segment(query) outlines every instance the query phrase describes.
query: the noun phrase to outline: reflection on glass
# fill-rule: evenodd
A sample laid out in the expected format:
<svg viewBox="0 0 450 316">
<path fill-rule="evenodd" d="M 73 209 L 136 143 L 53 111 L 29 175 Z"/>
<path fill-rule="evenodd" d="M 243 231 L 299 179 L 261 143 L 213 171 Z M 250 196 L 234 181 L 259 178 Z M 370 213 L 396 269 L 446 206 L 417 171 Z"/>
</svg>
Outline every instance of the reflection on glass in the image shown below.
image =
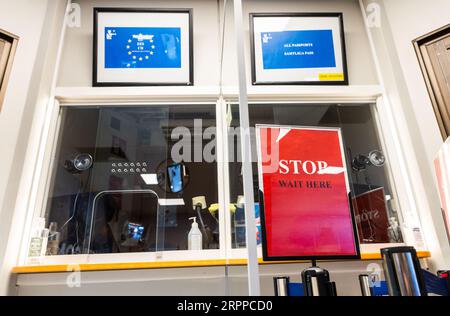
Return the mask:
<svg viewBox="0 0 450 316">
<path fill-rule="evenodd" d="M 249 108 L 250 128 L 258 124 L 273 124 L 299 126 L 341 127 L 346 155 L 348 175 L 359 238 L 361 243 L 395 243 L 403 241 L 399 225 L 395 195 L 387 178 L 386 153 L 381 152 L 381 146 L 371 105 L 349 104 L 345 105 L 311 104 L 250 104 Z M 239 125 L 239 110 L 237 105 L 231 105 L 232 121 L 229 131 L 230 167 L 230 200 L 238 206 L 231 222 L 232 240 L 233 249 L 245 247 L 245 221 L 243 214 L 242 196 L 243 192 L 239 133 L 236 129 Z M 253 166 L 253 178 L 256 206 L 259 199 L 258 166 L 254 161 Z M 256 137 L 252 129 L 252 157 L 257 157 L 256 148 Z"/>
<path fill-rule="evenodd" d="M 182 179 L 183 179 L 182 174 L 182 165 L 180 164 L 174 164 L 172 165 L 167 167 L 167 172 L 169 176 L 170 186 L 171 192 L 176 193 L 177 193 L 181 192 L 183 188 L 183 184 Z"/>
<path fill-rule="evenodd" d="M 201 155 L 196 155 L 209 143 L 201 137 L 205 130 L 216 125 L 215 105 L 172 105 L 168 106 L 125 107 L 76 107 L 64 108 L 61 115 L 61 130 L 56 151 L 46 213 L 47 223 L 52 223 L 52 229 L 58 233 L 47 254 L 110 253 L 188 250 L 188 234 L 191 227 L 189 218 L 198 215 L 192 204 L 192 198 L 203 195 L 210 204 L 218 202 L 216 161 L 206 162 Z M 214 217 L 206 210 L 202 210 L 204 224 L 218 232 L 218 226 Z M 218 234 L 205 249 L 218 249 Z M 173 151 L 181 155 L 176 162 L 172 154 Z"/>
<path fill-rule="evenodd" d="M 155 192 L 148 191 L 148 192 L 133 190 L 124 190 L 120 191 L 102 192 L 98 193 L 94 199 L 91 217 L 91 227 L 87 235 L 88 241 L 87 248 L 93 253 L 138 252 L 156 251 L 157 230 L 158 202 L 158 197 Z"/>
</svg>

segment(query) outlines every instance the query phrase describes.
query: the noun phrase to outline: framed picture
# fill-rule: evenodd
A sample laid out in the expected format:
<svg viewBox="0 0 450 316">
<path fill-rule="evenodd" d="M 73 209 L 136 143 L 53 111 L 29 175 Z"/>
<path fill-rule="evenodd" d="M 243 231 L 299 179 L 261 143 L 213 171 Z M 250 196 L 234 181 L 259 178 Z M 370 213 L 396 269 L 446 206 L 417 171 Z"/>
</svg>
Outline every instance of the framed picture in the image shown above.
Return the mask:
<svg viewBox="0 0 450 316">
<path fill-rule="evenodd" d="M 360 251 L 355 219 L 350 196 L 350 191 L 342 136 L 340 128 L 307 127 L 279 125 L 264 125 L 256 124 L 261 214 L 261 223 L 263 242 L 263 261 L 327 259 L 360 259 Z"/>
<path fill-rule="evenodd" d="M 348 85 L 348 79 L 343 22 L 343 13 L 275 13 L 273 14 L 250 14 L 250 23 L 252 66 L 252 85 Z"/>
<path fill-rule="evenodd" d="M 193 58 L 192 9 L 141 9 L 135 8 L 131 9 L 115 8 L 94 8 L 94 35 L 93 86 L 141 86 L 164 85 L 193 85 Z"/>
</svg>

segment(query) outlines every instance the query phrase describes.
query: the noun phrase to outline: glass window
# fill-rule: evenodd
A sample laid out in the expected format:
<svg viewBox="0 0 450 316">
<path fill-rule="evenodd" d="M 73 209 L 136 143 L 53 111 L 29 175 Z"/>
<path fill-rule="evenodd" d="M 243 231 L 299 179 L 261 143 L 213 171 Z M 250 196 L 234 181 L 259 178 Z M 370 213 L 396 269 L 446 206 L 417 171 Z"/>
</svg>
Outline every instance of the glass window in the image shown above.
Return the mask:
<svg viewBox="0 0 450 316">
<path fill-rule="evenodd" d="M 188 235 L 191 229 L 192 217 L 196 217 L 204 236 L 202 249 L 219 249 L 219 227 L 215 215 L 207 210 L 210 205 L 218 202 L 217 167 L 215 156 L 215 133 L 216 120 L 215 105 L 167 105 L 134 107 L 126 106 L 102 107 L 63 107 L 61 113 L 61 125 L 53 165 L 53 172 L 45 217 L 51 231 L 47 251 L 48 255 L 103 253 L 145 252 L 179 250 L 189 250 Z"/>
<path fill-rule="evenodd" d="M 249 104 L 249 111 L 250 127 L 254 128 L 256 124 L 274 124 L 299 126 L 338 127 L 342 129 L 352 199 L 360 243 L 397 243 L 403 241 L 397 212 L 398 208 L 396 201 L 394 190 L 388 178 L 388 163 L 387 154 L 383 152 L 376 126 L 374 115 L 374 105 L 365 104 Z M 238 105 L 231 105 L 231 112 L 232 119 L 228 137 L 230 157 L 230 201 L 237 204 L 236 210 L 231 217 L 232 248 L 245 248 L 245 230 L 244 209 L 241 202 L 243 191 L 239 134 L 239 110 Z M 255 130 L 251 129 L 252 144 L 253 176 L 255 199 L 255 213 L 258 229 L 257 244 L 261 243 L 259 220 L 259 191 Z"/>
</svg>

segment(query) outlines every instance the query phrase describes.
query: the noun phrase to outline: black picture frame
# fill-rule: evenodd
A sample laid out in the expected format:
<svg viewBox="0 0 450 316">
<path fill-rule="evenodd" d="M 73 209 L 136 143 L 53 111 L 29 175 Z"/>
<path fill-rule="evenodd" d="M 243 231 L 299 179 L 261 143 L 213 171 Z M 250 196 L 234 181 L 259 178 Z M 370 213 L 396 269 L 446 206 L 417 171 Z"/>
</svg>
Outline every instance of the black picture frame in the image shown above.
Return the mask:
<svg viewBox="0 0 450 316">
<path fill-rule="evenodd" d="M 289 256 L 285 257 L 281 256 L 269 256 L 267 249 L 267 240 L 265 220 L 264 203 L 264 195 L 262 191 L 258 189 L 259 195 L 260 213 L 261 225 L 262 243 L 262 247 L 263 261 L 267 262 L 276 261 L 301 261 L 306 260 L 310 261 L 323 260 L 360 260 L 361 258 L 360 243 L 357 228 L 355 215 L 353 206 L 352 201 L 352 194 L 351 191 L 348 195 L 350 212 L 352 221 L 353 233 L 355 237 L 355 255 L 344 255 L 322 256 Z"/>
<path fill-rule="evenodd" d="M 193 43 L 193 9 L 160 9 L 150 8 L 152 9 L 144 8 L 115 8 L 99 7 L 93 9 L 94 20 L 93 27 L 93 68 L 92 83 L 93 87 L 117 87 L 140 86 L 194 86 L 194 66 Z M 188 14 L 189 20 L 189 80 L 186 82 L 159 82 L 155 81 L 149 82 L 100 82 L 98 78 L 98 17 L 99 13 L 175 13 L 183 13 Z"/>
<path fill-rule="evenodd" d="M 250 13 L 250 38 L 251 60 L 251 71 L 252 85 L 318 85 L 322 86 L 329 85 L 349 85 L 346 51 L 345 38 L 345 33 L 343 19 L 343 13 L 337 12 L 310 12 L 306 13 Z M 259 81 L 256 77 L 255 40 L 254 27 L 254 19 L 259 17 L 334 17 L 339 18 L 342 60 L 344 80 L 334 81 L 271 81 Z"/>
</svg>

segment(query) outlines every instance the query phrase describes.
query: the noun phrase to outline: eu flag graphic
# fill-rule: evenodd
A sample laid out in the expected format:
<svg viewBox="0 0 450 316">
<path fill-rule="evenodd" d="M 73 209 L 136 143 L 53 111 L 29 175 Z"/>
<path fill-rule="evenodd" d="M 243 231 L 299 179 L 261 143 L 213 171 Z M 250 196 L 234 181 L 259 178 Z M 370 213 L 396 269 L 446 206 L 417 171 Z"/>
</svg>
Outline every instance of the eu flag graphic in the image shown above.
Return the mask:
<svg viewBox="0 0 450 316">
<path fill-rule="evenodd" d="M 161 28 L 157 27 L 105 27 L 105 68 L 181 68 L 181 29 L 165 27 Z"/>
</svg>

